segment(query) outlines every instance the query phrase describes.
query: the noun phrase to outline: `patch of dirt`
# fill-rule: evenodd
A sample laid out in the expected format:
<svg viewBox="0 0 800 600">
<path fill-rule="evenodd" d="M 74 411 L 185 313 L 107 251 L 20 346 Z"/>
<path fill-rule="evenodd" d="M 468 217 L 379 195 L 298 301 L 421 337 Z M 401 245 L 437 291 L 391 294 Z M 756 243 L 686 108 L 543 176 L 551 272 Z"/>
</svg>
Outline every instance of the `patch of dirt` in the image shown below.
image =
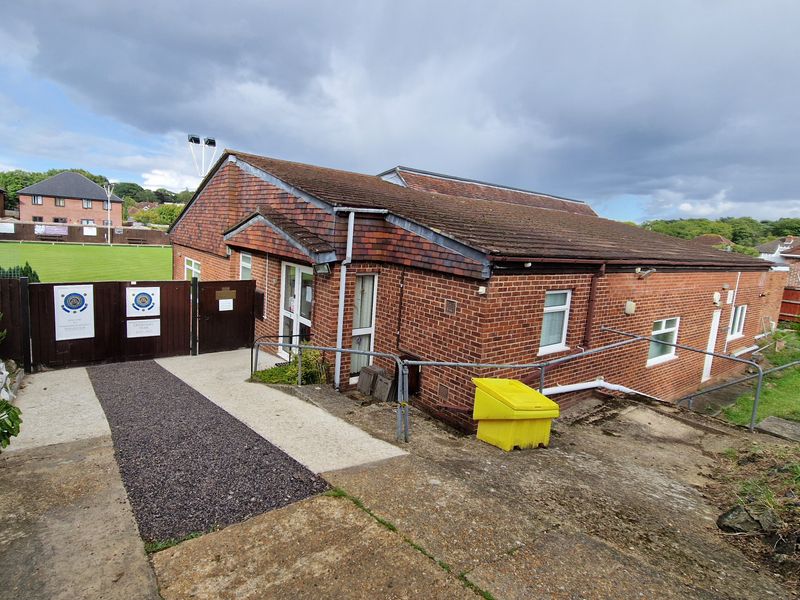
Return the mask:
<svg viewBox="0 0 800 600">
<path fill-rule="evenodd" d="M 723 512 L 740 505 L 753 515 L 766 513 L 778 521 L 773 531 L 731 532 L 726 534 L 727 540 L 746 555 L 756 558 L 770 571 L 780 573 L 790 587 L 800 591 L 800 444 L 767 446 L 745 442 L 730 448 L 720 456 L 712 472 L 713 482 L 706 487 L 707 497 Z"/>
</svg>

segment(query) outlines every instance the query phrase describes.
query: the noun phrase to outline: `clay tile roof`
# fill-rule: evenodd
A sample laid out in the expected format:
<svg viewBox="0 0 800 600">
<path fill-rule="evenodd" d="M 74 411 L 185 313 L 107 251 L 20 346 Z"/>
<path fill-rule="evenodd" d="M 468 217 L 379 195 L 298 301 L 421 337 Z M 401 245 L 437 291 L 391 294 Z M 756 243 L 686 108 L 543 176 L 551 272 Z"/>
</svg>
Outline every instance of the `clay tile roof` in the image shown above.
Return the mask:
<svg viewBox="0 0 800 600">
<path fill-rule="evenodd" d="M 235 225 L 224 232 L 223 235 L 229 234 L 254 219 L 254 217 L 261 216 L 265 218 L 277 227 L 285 232 L 303 246 L 315 253 L 321 253 L 334 252 L 335 248 L 328 242 L 307 229 L 301 226 L 284 214 L 274 209 L 267 206 L 259 206 L 257 210 Z M 230 240 L 236 240 L 235 234 Z"/>
<path fill-rule="evenodd" d="M 381 176 L 393 171 L 398 174 L 408 187 L 418 190 L 463 197 L 476 198 L 557 210 L 579 214 L 596 216 L 594 210 L 586 203 L 506 186 L 471 180 L 399 166 L 387 172 L 381 174 Z"/>
<path fill-rule="evenodd" d="M 731 245 L 732 241 L 719 234 L 703 234 L 692 239 L 691 242 L 705 246 L 711 247 L 724 244 Z"/>
<path fill-rule="evenodd" d="M 17 194 L 37 195 L 80 199 L 107 200 L 106 193 L 102 187 L 79 173 L 65 171 L 42 181 L 19 190 Z M 112 202 L 123 202 L 120 198 L 112 194 L 111 198 Z"/>
<path fill-rule="evenodd" d="M 551 259 L 618 261 L 633 262 L 644 265 L 672 265 L 759 268 L 769 268 L 770 263 L 744 255 L 703 248 L 689 241 L 660 234 L 634 226 L 594 216 L 484 199 L 449 196 L 412 189 L 384 181 L 380 177 L 286 161 L 226 149 L 221 160 L 230 155 L 266 172 L 299 190 L 331 205 L 386 209 L 392 214 L 483 252 L 496 260 L 529 258 L 544 261 Z"/>
</svg>

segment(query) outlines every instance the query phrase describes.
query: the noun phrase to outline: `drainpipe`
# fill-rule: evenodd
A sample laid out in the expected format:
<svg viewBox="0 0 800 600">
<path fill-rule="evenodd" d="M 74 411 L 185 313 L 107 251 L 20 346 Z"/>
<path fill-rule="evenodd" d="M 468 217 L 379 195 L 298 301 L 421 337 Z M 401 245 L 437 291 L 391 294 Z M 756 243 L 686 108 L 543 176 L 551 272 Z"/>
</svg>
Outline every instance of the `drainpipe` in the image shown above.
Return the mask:
<svg viewBox="0 0 800 600">
<path fill-rule="evenodd" d="M 582 347 L 587 349 L 591 347 L 592 335 L 598 283 L 599 278 L 605 276 L 606 265 L 604 262 L 598 271 L 594 273 L 591 280 L 586 319 Z"/>
<path fill-rule="evenodd" d="M 345 293 L 347 266 L 352 262 L 352 252 L 355 217 L 355 211 L 348 213 L 348 230 L 347 237 L 346 254 L 345 258 L 342 262 L 340 270 L 339 295 L 338 305 L 337 328 L 336 347 L 341 349 L 343 341 L 343 334 L 345 299 Z M 341 364 L 342 356 L 340 352 L 337 352 L 335 358 L 334 387 L 338 390 L 340 388 L 341 370 Z"/>
<path fill-rule="evenodd" d="M 333 212 L 337 213 L 341 212 L 348 213 L 348 228 L 346 250 L 346 255 L 341 265 L 340 274 L 337 325 L 336 348 L 342 348 L 344 323 L 345 301 L 347 267 L 352 261 L 352 256 L 354 232 L 355 218 L 356 213 L 386 214 L 389 212 L 384 209 L 371 209 L 351 207 L 335 207 Z M 337 352 L 335 358 L 334 381 L 334 386 L 337 390 L 340 389 L 341 379 L 341 364 L 342 356 L 341 352 Z"/>
</svg>

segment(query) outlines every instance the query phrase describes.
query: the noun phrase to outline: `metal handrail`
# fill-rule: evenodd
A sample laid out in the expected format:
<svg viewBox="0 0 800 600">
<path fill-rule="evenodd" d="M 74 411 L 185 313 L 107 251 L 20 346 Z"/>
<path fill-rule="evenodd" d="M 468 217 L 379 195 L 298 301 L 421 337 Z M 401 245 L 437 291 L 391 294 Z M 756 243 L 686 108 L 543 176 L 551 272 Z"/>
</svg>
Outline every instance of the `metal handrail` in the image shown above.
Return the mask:
<svg viewBox="0 0 800 600">
<path fill-rule="evenodd" d="M 377 357 L 388 358 L 394 361 L 398 369 L 398 375 L 405 371 L 407 375 L 407 367 L 404 367 L 402 359 L 396 355 L 387 353 L 364 351 L 360 350 L 292 343 L 260 341 L 254 341 L 253 348 L 258 348 L 265 346 L 284 348 L 294 348 L 298 350 L 298 377 L 301 378 L 302 370 L 302 350 L 316 350 L 324 352 L 344 353 Z M 397 398 L 396 439 L 407 443 L 410 439 L 410 422 L 408 404 L 407 378 L 399 377 L 397 387 Z"/>
<path fill-rule="evenodd" d="M 666 345 L 690 351 L 713 356 L 738 362 L 751 365 L 757 369 L 757 382 L 753 410 L 751 416 L 750 431 L 754 430 L 760 396 L 762 388 L 764 371 L 762 367 L 754 361 L 740 358 L 735 356 L 696 348 L 682 344 L 668 342 L 657 339 L 651 336 L 645 336 L 631 333 L 603 326 L 600 331 L 606 331 L 629 337 L 633 339 L 654 341 L 660 344 Z"/>
<path fill-rule="evenodd" d="M 686 401 L 688 408 L 692 409 L 692 401 L 698 396 L 720 390 L 758 377 L 758 374 L 753 374 L 708 388 L 703 389 L 688 395 L 678 400 L 676 404 Z M 800 360 L 781 365 L 763 371 L 764 376 L 791 367 L 800 366 Z"/>
<path fill-rule="evenodd" d="M 283 339 L 287 338 L 292 339 L 296 337 L 300 337 L 301 334 L 290 334 L 288 335 L 263 335 L 256 338 L 251 346 L 251 357 L 250 361 L 251 369 L 251 377 L 257 369 L 258 363 L 258 354 L 254 351 L 257 345 L 262 341 L 268 339 Z M 309 340 L 312 334 L 308 334 Z"/>
</svg>

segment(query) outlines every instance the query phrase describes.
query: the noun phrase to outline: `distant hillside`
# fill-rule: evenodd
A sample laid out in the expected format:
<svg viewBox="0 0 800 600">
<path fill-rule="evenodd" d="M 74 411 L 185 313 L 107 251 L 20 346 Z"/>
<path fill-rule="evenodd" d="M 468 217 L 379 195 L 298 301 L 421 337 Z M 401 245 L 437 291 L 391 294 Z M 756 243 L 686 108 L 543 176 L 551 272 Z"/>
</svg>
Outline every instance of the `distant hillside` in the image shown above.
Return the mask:
<svg viewBox="0 0 800 600">
<path fill-rule="evenodd" d="M 750 217 L 726 217 L 715 220 L 697 219 L 658 220 L 645 221 L 641 226 L 646 229 L 679 238 L 690 239 L 706 234 L 718 234 L 732 241 L 735 245 L 750 248 L 769 240 L 789 235 L 800 235 L 800 218 L 783 218 L 773 221 L 764 220 L 760 221 Z"/>
</svg>

